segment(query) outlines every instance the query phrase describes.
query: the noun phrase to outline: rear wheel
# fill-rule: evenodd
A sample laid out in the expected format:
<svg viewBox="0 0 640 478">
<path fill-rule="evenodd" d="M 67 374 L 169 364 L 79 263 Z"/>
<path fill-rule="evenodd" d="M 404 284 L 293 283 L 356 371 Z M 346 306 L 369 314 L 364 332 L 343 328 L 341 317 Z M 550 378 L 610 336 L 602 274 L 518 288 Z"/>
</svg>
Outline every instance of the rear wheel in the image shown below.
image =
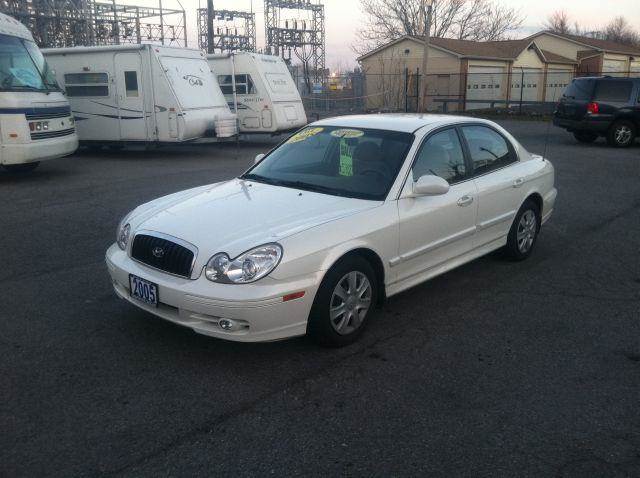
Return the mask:
<svg viewBox="0 0 640 478">
<path fill-rule="evenodd" d="M 21 173 L 28 172 L 32 171 L 36 169 L 40 163 L 38 162 L 31 162 L 29 163 L 17 164 L 7 165 L 3 165 L 4 169 L 10 172 L 15 173 Z"/>
<path fill-rule="evenodd" d="M 576 140 L 583 143 L 592 143 L 596 141 L 598 137 L 598 135 L 594 133 L 585 131 L 577 131 L 573 133 L 573 134 Z"/>
<path fill-rule="evenodd" d="M 516 216 L 509 232 L 505 251 L 509 258 L 519 261 L 528 258 L 531 254 L 536 242 L 540 227 L 540 211 L 537 204 L 532 200 L 527 200 L 521 207 Z"/>
<path fill-rule="evenodd" d="M 352 343 L 362 334 L 376 301 L 377 295 L 377 284 L 374 270 L 366 260 L 358 256 L 352 256 L 344 259 L 334 266 L 326 275 L 317 293 L 309 318 L 307 331 L 310 337 L 323 346 L 336 347 L 344 346 Z"/>
<path fill-rule="evenodd" d="M 610 145 L 622 148 L 631 146 L 635 139 L 636 135 L 636 127 L 631 121 L 623 120 L 618 120 L 610 128 L 607 135 L 607 140 Z"/>
</svg>

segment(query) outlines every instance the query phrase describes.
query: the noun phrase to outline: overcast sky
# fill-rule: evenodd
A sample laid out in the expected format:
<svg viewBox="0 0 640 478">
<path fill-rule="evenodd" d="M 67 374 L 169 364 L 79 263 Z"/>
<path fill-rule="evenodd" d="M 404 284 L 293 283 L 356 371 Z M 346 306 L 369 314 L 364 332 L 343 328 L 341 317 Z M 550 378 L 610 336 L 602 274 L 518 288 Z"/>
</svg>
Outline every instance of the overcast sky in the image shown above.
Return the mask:
<svg viewBox="0 0 640 478">
<path fill-rule="evenodd" d="M 607 22 L 615 16 L 624 15 L 631 24 L 640 28 L 640 0 L 495 0 L 499 3 L 519 9 L 525 18 L 520 35 L 524 36 L 540 29 L 547 16 L 557 10 L 565 10 L 573 20 L 578 21 L 583 27 L 594 28 Z M 355 66 L 355 53 L 350 49 L 356 40 L 355 31 L 360 24 L 362 16 L 358 0 L 324 0 L 326 21 L 326 42 L 327 66 L 333 69 L 337 66 Z M 214 0 L 214 8 L 225 9 L 248 10 L 252 7 L 256 15 L 258 48 L 264 47 L 264 1 L 257 0 Z M 190 46 L 197 47 L 196 26 L 196 9 L 200 6 L 206 6 L 206 0 L 179 0 L 187 12 L 187 25 L 190 30 L 189 35 Z M 157 0 L 119 0 L 119 3 L 157 5 Z M 178 0 L 163 0 L 163 6 L 170 8 L 180 8 Z"/>
</svg>

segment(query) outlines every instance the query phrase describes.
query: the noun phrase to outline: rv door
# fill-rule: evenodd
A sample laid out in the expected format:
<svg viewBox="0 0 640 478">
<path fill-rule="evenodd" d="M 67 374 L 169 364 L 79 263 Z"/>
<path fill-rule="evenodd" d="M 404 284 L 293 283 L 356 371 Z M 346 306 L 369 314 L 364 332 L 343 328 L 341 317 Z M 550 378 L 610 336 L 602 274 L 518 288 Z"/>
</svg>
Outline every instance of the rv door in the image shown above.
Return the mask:
<svg viewBox="0 0 640 478">
<path fill-rule="evenodd" d="M 115 56 L 115 72 L 117 87 L 117 97 L 119 113 L 119 118 L 120 136 L 122 140 L 148 140 L 147 123 L 144 110 L 143 91 L 141 80 L 141 56 L 137 53 L 117 53 Z"/>
</svg>

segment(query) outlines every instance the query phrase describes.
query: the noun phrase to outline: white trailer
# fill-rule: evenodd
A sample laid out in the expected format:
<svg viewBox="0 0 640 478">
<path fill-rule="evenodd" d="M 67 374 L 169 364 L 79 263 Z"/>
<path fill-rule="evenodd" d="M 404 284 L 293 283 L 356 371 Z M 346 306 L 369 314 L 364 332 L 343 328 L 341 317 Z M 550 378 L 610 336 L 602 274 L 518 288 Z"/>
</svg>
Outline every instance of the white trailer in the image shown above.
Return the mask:
<svg viewBox="0 0 640 478">
<path fill-rule="evenodd" d="M 44 53 L 59 82 L 65 89 L 75 116 L 79 140 L 84 143 L 173 143 L 189 141 L 208 136 L 228 137 L 235 135 L 235 120 L 203 54 L 198 50 L 143 44 L 45 49 Z"/>
<path fill-rule="evenodd" d="M 240 52 L 233 54 L 207 54 L 208 61 L 229 104 L 230 110 L 237 113 L 240 133 L 272 133 L 297 129 L 306 124 L 307 120 L 302 100 L 287 66 L 280 57 L 247 52 Z"/>
<path fill-rule="evenodd" d="M 13 18 L 0 13 L 0 165 L 11 171 L 26 171 L 34 169 L 40 161 L 57 158 L 71 154 L 77 149 L 78 141 L 69 104 L 55 80 L 41 52 L 36 45 L 30 32 L 25 26 Z"/>
</svg>

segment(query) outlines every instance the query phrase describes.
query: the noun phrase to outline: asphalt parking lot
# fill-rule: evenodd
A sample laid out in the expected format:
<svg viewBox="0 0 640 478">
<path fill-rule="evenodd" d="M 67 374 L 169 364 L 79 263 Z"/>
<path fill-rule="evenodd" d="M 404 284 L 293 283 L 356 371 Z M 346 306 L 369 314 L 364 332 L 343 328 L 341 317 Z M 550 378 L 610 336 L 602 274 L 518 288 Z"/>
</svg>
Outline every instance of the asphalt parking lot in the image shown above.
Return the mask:
<svg viewBox="0 0 640 478">
<path fill-rule="evenodd" d="M 365 476 L 640 476 L 640 143 L 628 150 L 614 150 L 604 144 L 578 145 L 569 134 L 551 127 L 546 154 L 556 165 L 558 194 L 557 211 L 543 231 L 533 256 L 524 263 L 510 263 L 493 254 L 392 298 L 375 316 L 362 341 L 338 351 L 319 348 L 303 338 L 268 344 L 236 344 L 200 336 L 135 309 L 113 295 L 103 259 L 120 217 L 138 204 L 170 192 L 234 177 L 276 141 L 272 139 L 255 140 L 241 145 L 193 146 L 156 151 L 84 153 L 43 164 L 33 173 L 19 176 L 0 172 L 2 246 L 0 254 L 0 476 L 170 475 L 245 476 L 254 475 Z M 505 121 L 501 122 L 532 152 L 543 152 L 547 126 L 543 122 Z"/>
</svg>

